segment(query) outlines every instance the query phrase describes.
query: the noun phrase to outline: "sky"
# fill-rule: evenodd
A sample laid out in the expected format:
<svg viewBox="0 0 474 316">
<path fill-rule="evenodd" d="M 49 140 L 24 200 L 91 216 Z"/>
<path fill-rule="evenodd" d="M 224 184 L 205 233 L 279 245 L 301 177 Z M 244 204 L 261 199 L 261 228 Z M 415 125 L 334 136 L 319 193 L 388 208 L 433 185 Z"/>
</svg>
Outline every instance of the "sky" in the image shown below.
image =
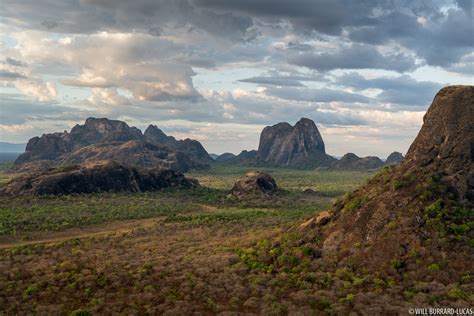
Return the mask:
<svg viewBox="0 0 474 316">
<path fill-rule="evenodd" d="M 448 84 L 474 84 L 474 44 L 473 1 L 353 0 L 167 0 L 0 0 L 0 141 L 21 143 L 36 135 L 67 130 L 89 117 L 104 117 L 123 120 L 143 130 L 152 123 L 174 137 L 198 139 L 211 153 L 238 152 L 257 148 L 262 127 L 284 121 L 293 124 L 302 117 L 313 119 L 321 132 L 329 154 L 336 155 L 353 152 L 361 156 L 374 155 L 385 157 L 393 151 L 406 152 L 421 126 L 424 114 L 438 90 Z"/>
</svg>

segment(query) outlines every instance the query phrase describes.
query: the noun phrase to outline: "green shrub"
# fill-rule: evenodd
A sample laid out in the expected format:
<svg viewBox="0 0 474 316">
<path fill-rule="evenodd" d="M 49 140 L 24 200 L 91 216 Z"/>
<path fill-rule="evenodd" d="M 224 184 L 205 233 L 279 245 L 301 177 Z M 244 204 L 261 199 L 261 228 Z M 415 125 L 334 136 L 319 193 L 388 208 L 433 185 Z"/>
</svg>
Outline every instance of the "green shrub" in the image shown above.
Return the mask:
<svg viewBox="0 0 474 316">
<path fill-rule="evenodd" d="M 435 263 L 432 264 L 428 266 L 428 270 L 432 271 L 436 271 L 440 270 L 439 264 Z"/>
<path fill-rule="evenodd" d="M 455 300 L 460 299 L 466 299 L 470 296 L 460 288 L 458 287 L 453 287 L 447 294 L 448 298 Z"/>
<path fill-rule="evenodd" d="M 396 259 L 395 259 L 390 262 L 390 263 L 393 268 L 397 270 L 401 268 L 402 266 L 402 264 L 400 260 Z"/>
</svg>

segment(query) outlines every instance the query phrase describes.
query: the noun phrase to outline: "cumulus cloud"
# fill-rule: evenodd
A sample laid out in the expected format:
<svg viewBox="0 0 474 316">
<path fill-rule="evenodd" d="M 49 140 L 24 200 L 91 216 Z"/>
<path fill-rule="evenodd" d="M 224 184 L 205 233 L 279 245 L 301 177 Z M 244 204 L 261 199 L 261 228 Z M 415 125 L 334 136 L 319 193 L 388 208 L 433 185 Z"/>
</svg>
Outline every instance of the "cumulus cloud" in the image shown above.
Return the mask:
<svg viewBox="0 0 474 316">
<path fill-rule="evenodd" d="M 15 87 L 22 92 L 32 97 L 36 100 L 42 102 L 53 100 L 57 95 L 57 90 L 55 84 L 51 82 L 44 82 L 40 80 L 20 80 L 15 82 Z"/>
<path fill-rule="evenodd" d="M 87 36 L 83 35 L 71 36 L 58 41 L 35 39 L 33 34 L 19 34 L 17 38 L 23 57 L 40 62 L 49 62 L 54 61 L 76 66 L 81 71 L 78 77 L 63 80 L 64 84 L 82 87 L 101 88 L 113 87 L 125 89 L 131 92 L 136 99 L 158 101 L 178 99 L 195 99 L 201 97 L 193 86 L 191 77 L 196 74 L 190 66 L 177 63 L 172 58 L 183 49 L 169 41 L 157 38 L 147 34 L 123 33 L 111 33 L 103 32 Z"/>
</svg>

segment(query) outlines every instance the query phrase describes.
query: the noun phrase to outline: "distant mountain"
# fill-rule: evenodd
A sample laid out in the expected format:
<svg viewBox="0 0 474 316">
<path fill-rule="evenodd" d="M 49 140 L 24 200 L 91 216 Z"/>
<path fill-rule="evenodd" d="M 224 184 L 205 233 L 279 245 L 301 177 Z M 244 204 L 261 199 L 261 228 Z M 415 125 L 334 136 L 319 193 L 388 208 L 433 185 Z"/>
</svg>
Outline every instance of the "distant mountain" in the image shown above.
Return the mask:
<svg viewBox="0 0 474 316">
<path fill-rule="evenodd" d="M 225 162 L 231 160 L 235 157 L 237 156 L 232 153 L 224 153 L 215 158 L 215 161 L 221 162 Z"/>
<path fill-rule="evenodd" d="M 209 153 L 209 156 L 213 159 L 215 160 L 218 156 L 219 158 L 219 155 L 214 153 Z"/>
<path fill-rule="evenodd" d="M 15 162 L 15 167 L 19 169 L 24 168 L 28 169 L 65 164 L 79 164 L 85 162 L 92 162 L 107 159 L 112 159 L 128 165 L 150 168 L 170 168 L 182 171 L 186 171 L 193 168 L 207 168 L 212 159 L 201 144 L 197 141 L 189 139 L 177 140 L 173 136 L 168 136 L 155 126 L 151 125 L 147 128 L 144 135 L 138 128 L 128 126 L 125 122 L 103 118 L 88 118 L 83 125 L 75 125 L 70 132 L 44 134 L 40 137 L 35 137 L 29 140 L 25 153 L 19 156 Z"/>
<path fill-rule="evenodd" d="M 0 153 L 21 153 L 25 151 L 26 145 L 27 144 L 21 143 L 14 143 L 4 142 L 0 142 Z"/>
<path fill-rule="evenodd" d="M 275 166 L 287 166 L 301 168 L 311 168 L 328 166 L 336 159 L 326 154 L 324 142 L 315 124 L 312 120 L 305 118 L 301 118 L 293 127 L 288 123 L 284 122 L 271 126 L 265 127 L 261 133 L 257 156 L 257 162 Z"/>
<path fill-rule="evenodd" d="M 341 159 L 334 162 L 330 167 L 331 169 L 342 170 L 374 170 L 378 169 L 384 165 L 384 162 L 380 158 L 373 156 L 363 157 L 359 157 L 353 153 L 346 153 Z"/>
</svg>

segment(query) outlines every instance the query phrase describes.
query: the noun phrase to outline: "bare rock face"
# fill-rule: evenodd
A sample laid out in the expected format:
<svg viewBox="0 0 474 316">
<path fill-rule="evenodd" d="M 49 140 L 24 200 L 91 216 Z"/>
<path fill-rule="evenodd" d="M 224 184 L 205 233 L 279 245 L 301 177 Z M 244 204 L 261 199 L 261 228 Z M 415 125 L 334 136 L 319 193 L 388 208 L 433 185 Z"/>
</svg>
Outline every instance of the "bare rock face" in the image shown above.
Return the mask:
<svg viewBox="0 0 474 316">
<path fill-rule="evenodd" d="M 293 166 L 297 167 L 308 168 L 327 165 L 334 160 L 331 156 L 326 155 L 324 142 L 315 124 L 311 119 L 303 118 L 292 127 L 289 123 L 279 123 L 275 125 L 265 127 L 261 134 L 257 156 L 257 160 L 271 165 L 286 166 Z"/>
<path fill-rule="evenodd" d="M 199 142 L 189 139 L 177 141 L 174 137 L 168 136 L 155 126 L 150 125 L 143 136 L 140 130 L 134 127 L 129 127 L 125 122 L 103 118 L 88 118 L 83 125 L 75 125 L 70 132 L 47 134 L 30 139 L 24 153 L 18 157 L 15 163 L 15 169 L 20 172 L 30 171 L 35 167 L 42 169 L 55 165 L 74 164 L 97 161 L 105 159 L 113 159 L 131 166 L 138 166 L 148 168 L 170 168 L 183 171 L 191 169 L 207 168 L 212 159 Z M 44 165 L 43 161 L 50 161 Z"/>
<path fill-rule="evenodd" d="M 88 146 L 79 149 L 70 154 L 62 163 L 62 165 L 74 165 L 84 163 L 91 163 L 103 160 L 114 160 L 120 163 L 131 166 L 149 168 L 171 169 L 176 170 L 189 169 L 188 162 L 177 155 L 177 153 L 164 146 L 158 146 L 142 141 L 131 141 L 123 143 L 117 142 L 105 143 L 101 143 Z"/>
<path fill-rule="evenodd" d="M 176 171 L 168 170 L 141 171 L 113 161 L 98 161 L 100 162 L 89 163 L 61 168 L 52 169 L 41 173 L 26 174 L 14 179 L 0 189 L 0 194 L 5 195 L 22 195 L 26 194 L 43 195 L 54 195 L 88 193 L 105 192 L 133 192 L 156 191 L 164 188 L 171 187 L 190 188 L 199 186 L 196 180 L 188 179 L 182 174 Z"/>
<path fill-rule="evenodd" d="M 385 162 L 386 165 L 396 165 L 400 163 L 404 158 L 402 153 L 394 151 L 396 152 L 392 152 L 387 158 Z"/>
<path fill-rule="evenodd" d="M 438 172 L 443 176 L 443 180 L 451 185 L 457 192 L 461 198 L 469 198 L 470 202 L 474 202 L 473 182 L 474 174 L 473 164 L 474 160 L 474 86 L 450 86 L 439 91 L 424 117 L 424 123 L 418 135 L 408 151 L 405 160 L 410 165 Z"/>
<path fill-rule="evenodd" d="M 256 171 L 251 171 L 246 174 L 245 177 L 237 181 L 234 185 L 231 191 L 231 194 L 236 197 L 241 199 L 262 196 L 270 196 L 278 192 L 278 187 L 274 179 L 268 174 L 262 172 Z"/>
<path fill-rule="evenodd" d="M 373 156 L 363 157 L 359 157 L 352 153 L 346 153 L 340 160 L 336 161 L 331 165 L 331 169 L 342 170 L 374 170 L 378 169 L 385 164 L 377 157 Z"/>
</svg>

